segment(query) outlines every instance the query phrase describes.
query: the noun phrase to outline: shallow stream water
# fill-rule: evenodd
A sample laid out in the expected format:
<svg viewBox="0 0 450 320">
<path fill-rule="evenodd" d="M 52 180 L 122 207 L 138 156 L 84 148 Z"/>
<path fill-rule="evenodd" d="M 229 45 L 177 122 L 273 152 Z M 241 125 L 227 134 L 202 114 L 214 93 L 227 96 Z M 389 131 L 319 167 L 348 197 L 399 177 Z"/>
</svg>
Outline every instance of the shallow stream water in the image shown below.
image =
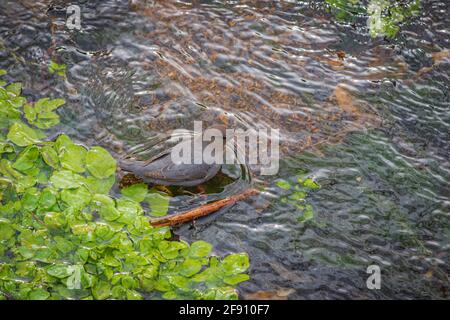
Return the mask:
<svg viewBox="0 0 450 320">
<path fill-rule="evenodd" d="M 263 190 L 261 195 L 224 209 L 210 217 L 173 230 L 187 241 L 200 239 L 212 242 L 217 254 L 246 251 L 251 259 L 250 280 L 238 286 L 241 298 L 306 299 L 449 298 L 450 131 L 449 60 L 450 5 L 449 1 L 422 1 L 420 14 L 405 24 L 394 39 L 369 37 L 364 15 L 351 23 L 339 22 L 322 1 L 148 1 L 144 0 L 60 1 L 0 0 L 0 68 L 7 69 L 10 78 L 23 82 L 26 96 L 35 99 L 45 96 L 64 97 L 68 102 L 60 111 L 62 123 L 54 133 L 65 132 L 84 145 L 102 145 L 118 156 L 132 153 L 143 158 L 155 155 L 166 147 L 167 133 L 174 129 L 193 129 L 193 120 L 201 120 L 208 124 L 223 123 L 235 128 L 274 128 L 280 130 L 281 168 L 276 176 L 260 176 L 257 170 L 224 169 L 224 174 L 233 177 L 235 181 L 224 187 L 221 177 L 212 182 L 210 198 L 219 198 L 239 192 L 251 184 Z M 312 206 L 313 218 L 302 223 L 299 219 L 304 213 L 290 198 L 292 191 L 278 187 L 277 182 L 286 180 L 295 188 L 298 179 L 313 178 L 321 187 L 306 196 L 305 203 Z M 77 3 L 81 9 L 81 31 L 66 29 L 66 7 Z M 202 197 L 181 193 L 171 200 L 171 211 L 175 212 L 196 205 Z M 366 285 L 367 267 L 375 264 L 381 267 L 382 281 L 380 290 L 369 290 Z M 51 59 L 67 65 L 66 77 L 50 76 L 46 67 Z"/>
</svg>

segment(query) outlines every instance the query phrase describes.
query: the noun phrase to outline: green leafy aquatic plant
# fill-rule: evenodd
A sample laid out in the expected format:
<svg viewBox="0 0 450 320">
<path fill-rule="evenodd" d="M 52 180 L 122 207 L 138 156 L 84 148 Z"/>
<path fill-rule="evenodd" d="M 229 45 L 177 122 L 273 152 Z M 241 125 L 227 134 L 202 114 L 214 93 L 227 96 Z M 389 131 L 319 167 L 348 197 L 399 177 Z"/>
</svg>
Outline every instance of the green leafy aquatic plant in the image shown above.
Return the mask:
<svg viewBox="0 0 450 320">
<path fill-rule="evenodd" d="M 369 34 L 373 37 L 381 36 L 385 36 L 389 38 L 394 38 L 400 30 L 400 26 L 408 19 L 419 13 L 420 9 L 420 0 L 410 0 L 406 1 L 390 0 L 372 0 L 368 1 L 356 0 L 326 0 L 330 10 L 334 15 L 338 21 L 354 23 L 358 17 L 367 17 L 367 25 L 369 30 Z"/>
<path fill-rule="evenodd" d="M 293 183 L 287 180 L 281 179 L 276 182 L 276 185 L 287 192 L 286 196 L 281 197 L 281 202 L 292 206 L 296 208 L 301 213 L 298 217 L 298 222 L 304 222 L 314 218 L 314 211 L 312 205 L 307 203 L 306 199 L 309 193 L 320 188 L 320 185 L 311 178 L 307 177 L 303 174 L 299 175 L 301 176 L 297 176 L 295 182 Z"/>
<path fill-rule="evenodd" d="M 115 182 L 116 160 L 102 147 L 87 148 L 73 142 L 67 135 L 61 134 L 55 141 L 49 141 L 42 130 L 56 125 L 60 120 L 55 110 L 65 103 L 62 99 L 42 99 L 30 104 L 21 94 L 21 86 L 17 84 L 7 85 L 3 82 L 0 88 L 0 299 L 132 299 L 155 298 L 176 299 L 186 298 L 203 299 L 234 299 L 238 297 L 234 286 L 249 279 L 246 272 L 249 267 L 249 259 L 246 253 L 230 254 L 222 259 L 211 255 L 212 246 L 203 240 L 189 244 L 183 241 L 170 241 L 171 235 L 169 228 L 155 228 L 151 226 L 141 203 L 147 203 L 150 209 L 149 215 L 159 216 L 167 214 L 169 197 L 156 190 L 149 190 L 146 184 L 138 184 L 122 189 L 122 197 L 110 196 L 110 190 Z"/>
<path fill-rule="evenodd" d="M 49 73 L 51 74 L 55 74 L 62 77 L 65 77 L 66 73 L 67 66 L 64 64 L 59 64 L 56 62 L 52 60 L 51 60 L 48 66 Z"/>
<path fill-rule="evenodd" d="M 367 8 L 367 12 L 369 16 L 368 21 L 369 34 L 373 37 L 381 35 L 387 36 L 389 38 L 394 38 L 400 30 L 400 25 L 409 18 L 418 13 L 420 8 L 420 0 L 416 0 L 410 1 L 405 4 L 400 4 L 395 1 L 381 0 L 371 0 Z"/>
<path fill-rule="evenodd" d="M 325 0 L 329 10 L 334 16 L 338 21 L 347 22 L 354 22 L 358 16 L 365 14 L 366 8 L 362 5 L 360 0 Z"/>
</svg>

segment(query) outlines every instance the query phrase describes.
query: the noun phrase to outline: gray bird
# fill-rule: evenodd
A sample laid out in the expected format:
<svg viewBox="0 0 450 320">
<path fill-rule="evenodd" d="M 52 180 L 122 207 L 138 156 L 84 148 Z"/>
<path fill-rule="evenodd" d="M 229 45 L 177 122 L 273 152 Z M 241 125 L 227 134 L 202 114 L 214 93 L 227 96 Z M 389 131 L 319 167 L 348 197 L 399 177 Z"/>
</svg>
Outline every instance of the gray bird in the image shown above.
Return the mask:
<svg viewBox="0 0 450 320">
<path fill-rule="evenodd" d="M 221 169 L 222 164 L 208 164 L 204 163 L 198 164 L 175 164 L 171 158 L 171 148 L 155 159 L 148 161 L 144 161 L 128 159 L 123 159 L 119 160 L 119 166 L 125 171 L 132 173 L 143 180 L 144 182 L 156 185 L 179 186 L 183 186 L 187 187 L 200 185 L 206 182 L 215 176 Z M 184 144 L 192 146 L 195 139 L 202 139 L 202 134 L 193 138 L 181 142 L 176 146 L 180 147 Z M 225 140 L 225 137 L 226 127 L 222 125 L 217 125 L 208 128 L 214 128 L 220 130 Z M 203 149 L 211 142 L 206 141 L 202 141 Z M 225 142 L 222 144 L 225 146 Z"/>
</svg>

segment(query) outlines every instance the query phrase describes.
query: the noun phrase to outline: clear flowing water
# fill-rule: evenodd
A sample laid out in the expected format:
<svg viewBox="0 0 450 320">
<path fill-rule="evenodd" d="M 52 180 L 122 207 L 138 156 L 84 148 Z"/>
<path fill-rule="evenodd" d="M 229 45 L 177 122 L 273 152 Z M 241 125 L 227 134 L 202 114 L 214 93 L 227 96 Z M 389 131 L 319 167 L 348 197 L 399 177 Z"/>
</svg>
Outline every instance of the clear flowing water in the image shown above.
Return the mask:
<svg viewBox="0 0 450 320">
<path fill-rule="evenodd" d="M 264 190 L 261 195 L 224 209 L 206 219 L 175 229 L 175 233 L 188 240 L 203 239 L 214 244 L 217 254 L 248 251 L 251 261 L 251 280 L 239 285 L 241 298 L 331 299 L 336 298 L 435 298 L 448 299 L 449 291 L 450 136 L 449 57 L 449 1 L 422 1 L 420 14 L 404 25 L 395 39 L 369 37 L 364 15 L 351 23 L 337 22 L 323 1 L 130 1 L 118 0 L 96 1 L 57 1 L 1 0 L 0 5 L 0 68 L 7 69 L 10 77 L 23 82 L 26 96 L 35 99 L 44 96 L 65 97 L 68 103 L 59 111 L 63 122 L 54 133 L 66 132 L 79 142 L 88 145 L 102 145 L 118 156 L 133 153 L 145 159 L 167 147 L 167 133 L 176 128 L 192 129 L 194 119 L 239 128 L 278 128 L 281 134 L 281 162 L 277 176 L 260 176 L 254 169 L 235 171 L 231 167 L 223 171 L 235 180 L 223 188 L 223 179 L 215 179 L 208 200 L 239 192 L 251 184 Z M 289 197 L 292 191 L 279 188 L 276 183 L 282 179 L 293 185 L 306 176 L 318 182 L 322 188 L 308 194 L 306 201 L 313 209 L 314 217 L 306 222 L 299 221 L 302 211 Z M 171 211 L 175 212 L 196 205 L 205 198 L 181 193 L 171 200 Z M 66 7 L 71 4 L 80 5 L 82 31 L 66 29 Z M 381 290 L 368 290 L 366 268 L 372 264 L 380 265 L 382 277 Z M 51 59 L 67 65 L 66 77 L 51 76 L 46 69 Z"/>
</svg>

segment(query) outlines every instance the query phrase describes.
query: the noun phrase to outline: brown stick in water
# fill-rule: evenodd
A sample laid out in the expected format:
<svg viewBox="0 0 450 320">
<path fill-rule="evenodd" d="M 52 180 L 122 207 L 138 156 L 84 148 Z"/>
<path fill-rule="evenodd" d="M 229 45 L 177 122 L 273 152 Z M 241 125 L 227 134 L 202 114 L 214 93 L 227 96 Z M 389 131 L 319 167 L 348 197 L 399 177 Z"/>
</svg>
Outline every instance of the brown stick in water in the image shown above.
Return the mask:
<svg viewBox="0 0 450 320">
<path fill-rule="evenodd" d="M 233 204 L 239 201 L 259 193 L 259 191 L 255 189 L 249 189 L 240 194 L 231 196 L 211 203 L 206 204 L 196 208 L 180 213 L 158 218 L 154 218 L 150 220 L 150 224 L 155 227 L 173 226 L 179 224 L 194 220 L 200 217 L 205 216 L 214 212 L 225 206 Z"/>
</svg>

